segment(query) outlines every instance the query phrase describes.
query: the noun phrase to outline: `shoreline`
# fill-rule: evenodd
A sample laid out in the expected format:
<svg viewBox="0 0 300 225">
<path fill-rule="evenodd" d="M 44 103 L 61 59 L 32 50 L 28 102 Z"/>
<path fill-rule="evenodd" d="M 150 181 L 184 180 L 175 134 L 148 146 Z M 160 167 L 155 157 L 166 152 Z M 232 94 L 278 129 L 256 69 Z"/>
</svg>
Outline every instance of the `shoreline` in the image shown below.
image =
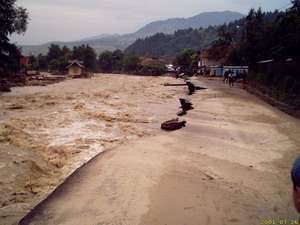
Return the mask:
<svg viewBox="0 0 300 225">
<path fill-rule="evenodd" d="M 300 119 L 300 111 L 298 110 L 293 109 L 293 106 L 285 104 L 285 103 L 280 101 L 273 98 L 268 95 L 262 93 L 256 89 L 246 85 L 245 90 L 261 99 L 266 102 L 284 112 L 298 119 Z M 52 76 L 47 75 L 44 79 L 37 79 L 29 80 L 24 83 L 19 81 L 15 82 L 8 82 L 7 86 L 12 87 L 17 87 L 36 86 L 46 86 L 65 81 L 65 80 L 70 79 L 75 79 L 73 78 L 69 78 L 65 75 L 50 75 Z M 205 79 L 211 79 L 220 80 L 224 78 L 214 77 L 202 77 Z M 94 74 L 88 77 L 83 77 L 79 79 L 86 79 L 90 78 L 95 75 Z M 4 93 L 8 91 L 0 91 L 0 93 Z M 234 84 L 237 85 L 241 86 L 238 82 Z M 142 75 L 133 75 L 134 76 L 144 76 Z M 126 75 L 128 74 L 118 74 L 121 75 Z M 173 77 L 174 79 L 174 76 L 170 76 L 168 77 Z M 131 74 L 127 76 L 132 76 Z M 200 76 L 195 76 L 198 77 Z"/>
<path fill-rule="evenodd" d="M 1 222 L 5 224 L 12 224 L 13 218 L 20 219 L 40 201 L 44 198 L 74 170 L 100 152 L 128 142 L 162 132 L 159 128 L 160 122 L 169 119 L 179 102 L 176 96 L 182 96 L 183 90 L 175 90 L 171 88 L 163 88 L 163 83 L 173 81 L 170 77 L 142 77 L 107 74 L 99 74 L 90 79 L 73 79 L 47 86 L 14 88 L 12 92 L 1 94 L 0 102 L 3 107 L 0 110 L 0 163 L 3 173 L 1 177 L 2 182 L 1 189 L 2 194 L 0 214 Z"/>
<path fill-rule="evenodd" d="M 183 118 L 187 120 L 187 126 L 175 132 L 166 132 L 155 136 L 129 142 L 94 158 L 69 178 L 69 183 L 62 184 L 56 193 L 52 195 L 38 206 L 33 213 L 26 216 L 21 224 L 34 223 L 45 220 L 49 224 L 59 221 L 60 224 L 80 224 L 84 222 L 145 224 L 187 224 L 217 224 L 221 221 L 226 224 L 242 223 L 247 224 L 258 224 L 265 219 L 293 219 L 297 216 L 292 204 L 290 183 L 289 168 L 300 146 L 297 140 L 297 133 L 300 129 L 299 120 L 292 118 L 246 92 L 235 88 L 229 89 L 224 88 L 222 83 L 218 84 L 200 80 L 201 85 L 205 85 L 209 89 L 198 92 L 190 97 L 195 109 L 188 112 Z"/>
</svg>

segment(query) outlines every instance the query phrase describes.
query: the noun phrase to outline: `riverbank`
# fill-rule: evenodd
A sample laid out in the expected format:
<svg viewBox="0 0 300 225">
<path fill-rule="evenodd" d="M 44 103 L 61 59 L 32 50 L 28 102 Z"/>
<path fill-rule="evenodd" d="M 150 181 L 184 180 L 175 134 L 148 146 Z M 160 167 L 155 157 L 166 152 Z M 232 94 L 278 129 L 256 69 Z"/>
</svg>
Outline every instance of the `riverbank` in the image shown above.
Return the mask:
<svg viewBox="0 0 300 225">
<path fill-rule="evenodd" d="M 194 83 L 206 88 L 189 97 L 195 108 L 181 118 L 187 121 L 186 127 L 174 132 L 163 132 L 156 128 L 157 135 L 127 142 L 97 156 L 74 173 L 63 183 L 44 201 L 22 220 L 21 224 L 179 224 L 261 224 L 265 220 L 285 220 L 289 221 L 297 219 L 298 215 L 293 207 L 290 168 L 295 156 L 299 154 L 300 144 L 298 139 L 300 131 L 300 121 L 287 115 L 239 88 L 231 88 L 217 80 L 202 78 L 193 78 Z M 186 94 L 186 89 L 160 86 L 155 90 L 168 95 L 173 91 L 167 105 L 160 105 L 158 111 L 168 119 L 175 117 L 178 110 L 178 98 Z M 153 112 L 152 105 L 148 111 Z M 147 107 L 145 104 L 138 107 Z"/>
<path fill-rule="evenodd" d="M 167 77 L 144 77 L 108 74 L 98 74 L 88 79 L 72 79 L 45 86 L 36 86 L 14 87 L 11 92 L 0 94 L 0 154 L 1 179 L 0 218 L 1 224 L 12 224 L 18 221 L 49 194 L 76 169 L 99 153 L 112 149 L 129 141 L 155 135 L 162 132 L 159 128 L 161 122 L 173 117 L 173 111 L 178 109 L 179 103 L 178 98 L 185 94 L 188 90 L 180 89 L 164 88 L 163 84 L 175 80 Z"/>
</svg>

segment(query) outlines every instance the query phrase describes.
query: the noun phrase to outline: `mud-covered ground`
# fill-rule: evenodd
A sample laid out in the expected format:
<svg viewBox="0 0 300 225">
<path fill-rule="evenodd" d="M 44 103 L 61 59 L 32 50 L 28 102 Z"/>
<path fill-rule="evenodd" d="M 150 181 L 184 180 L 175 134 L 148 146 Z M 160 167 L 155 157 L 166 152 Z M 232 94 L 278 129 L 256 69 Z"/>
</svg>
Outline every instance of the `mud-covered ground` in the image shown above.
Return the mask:
<svg viewBox="0 0 300 225">
<path fill-rule="evenodd" d="M 0 166 L 1 170 L 0 179 L 0 216 L 1 224 L 12 224 L 17 222 L 56 187 L 62 182 L 76 169 L 99 153 L 112 148 L 129 140 L 153 135 L 162 132 L 159 125 L 164 121 L 173 118 L 179 107 L 178 99 L 187 93 L 187 87 L 161 87 L 165 83 L 180 83 L 184 82 L 168 77 L 145 77 L 105 74 L 100 74 L 88 79 L 78 79 L 68 80 L 44 87 L 13 87 L 11 93 L 0 93 Z"/>
</svg>

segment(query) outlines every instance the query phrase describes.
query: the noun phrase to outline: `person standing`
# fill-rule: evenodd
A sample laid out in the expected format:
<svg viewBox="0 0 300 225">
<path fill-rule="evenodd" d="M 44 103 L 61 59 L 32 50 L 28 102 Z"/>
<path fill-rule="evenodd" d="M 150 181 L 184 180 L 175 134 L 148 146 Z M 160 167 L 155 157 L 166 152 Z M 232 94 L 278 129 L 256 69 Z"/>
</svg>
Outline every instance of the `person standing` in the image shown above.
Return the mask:
<svg viewBox="0 0 300 225">
<path fill-rule="evenodd" d="M 224 82 L 228 82 L 229 72 L 229 70 L 227 69 L 224 74 L 223 84 Z"/>
<path fill-rule="evenodd" d="M 230 71 L 229 76 L 229 86 L 231 86 L 232 87 L 234 83 L 234 78 L 235 76 L 233 71 Z"/>
<path fill-rule="evenodd" d="M 297 211 L 300 213 L 300 156 L 298 156 L 294 162 L 291 172 L 291 177 L 293 184 L 293 195 L 294 205 Z"/>
</svg>

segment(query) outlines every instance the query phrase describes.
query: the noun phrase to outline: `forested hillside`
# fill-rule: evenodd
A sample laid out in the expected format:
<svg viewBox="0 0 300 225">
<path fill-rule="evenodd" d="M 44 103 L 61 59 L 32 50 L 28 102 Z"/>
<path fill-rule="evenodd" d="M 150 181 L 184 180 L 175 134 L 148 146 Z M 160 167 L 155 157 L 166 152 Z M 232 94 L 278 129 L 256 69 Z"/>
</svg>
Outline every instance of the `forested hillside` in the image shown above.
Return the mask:
<svg viewBox="0 0 300 225">
<path fill-rule="evenodd" d="M 123 50 L 139 38 L 144 38 L 158 33 L 173 34 L 176 30 L 183 29 L 193 28 L 193 29 L 201 27 L 205 28 L 211 25 L 220 25 L 231 21 L 243 17 L 243 14 L 237 12 L 225 11 L 223 12 L 205 12 L 189 18 L 170 18 L 165 20 L 155 21 L 148 24 L 144 26 L 135 32 L 127 34 L 119 35 L 99 35 L 95 37 L 86 38 L 81 40 L 69 42 L 52 42 L 41 45 L 28 46 L 24 45 L 20 47 L 22 47 L 22 52 L 24 55 L 28 55 L 31 53 L 37 55 L 41 53 L 46 55 L 48 48 L 51 44 L 56 44 L 61 47 L 66 46 L 69 48 L 73 48 L 75 46 L 87 45 L 87 44 L 96 50 L 96 52 L 102 52 L 106 50 L 113 51 L 117 49 Z"/>
<path fill-rule="evenodd" d="M 153 36 L 142 39 L 137 40 L 127 48 L 124 51 L 125 54 L 133 53 L 134 52 L 142 56 L 149 57 L 166 57 L 173 56 L 182 51 L 186 49 L 198 49 L 201 47 L 208 47 L 211 42 L 216 39 L 217 35 L 217 27 L 210 26 L 206 29 L 201 28 L 199 29 L 193 29 L 191 28 L 183 30 L 177 30 L 174 34 L 170 34 L 158 33 Z"/>
<path fill-rule="evenodd" d="M 191 29 L 193 28 L 178 30 L 173 34 L 158 33 L 152 36 L 144 38 L 140 38 L 136 40 L 133 44 L 129 45 L 124 51 L 125 54 L 134 53 L 147 57 L 168 57 L 176 55 L 178 53 L 188 49 L 202 50 L 202 49 L 210 47 L 212 43 L 218 39 L 218 34 L 221 27 L 225 29 L 226 32 L 231 32 L 235 37 L 240 39 L 243 34 L 244 25 L 247 19 L 243 18 L 231 22 L 227 24 L 226 23 L 221 26 L 210 26 L 204 29 L 205 28 Z M 265 21 L 274 21 L 280 13 L 276 11 L 272 13 L 271 12 L 265 13 L 264 17 Z"/>
<path fill-rule="evenodd" d="M 213 41 L 217 40 L 218 30 L 221 26 L 210 26 L 206 29 L 202 28 L 196 29 L 188 28 L 190 29 L 177 30 L 174 34 L 170 34 L 158 33 L 152 36 L 143 39 L 139 38 L 132 44 L 125 49 L 124 53 L 128 54 L 133 52 L 146 57 L 169 57 L 174 55 L 187 49 L 194 49 L 198 50 L 209 47 Z M 232 27 L 236 27 L 238 24 L 242 23 L 242 19 L 235 21 L 226 26 L 229 31 Z"/>
</svg>

